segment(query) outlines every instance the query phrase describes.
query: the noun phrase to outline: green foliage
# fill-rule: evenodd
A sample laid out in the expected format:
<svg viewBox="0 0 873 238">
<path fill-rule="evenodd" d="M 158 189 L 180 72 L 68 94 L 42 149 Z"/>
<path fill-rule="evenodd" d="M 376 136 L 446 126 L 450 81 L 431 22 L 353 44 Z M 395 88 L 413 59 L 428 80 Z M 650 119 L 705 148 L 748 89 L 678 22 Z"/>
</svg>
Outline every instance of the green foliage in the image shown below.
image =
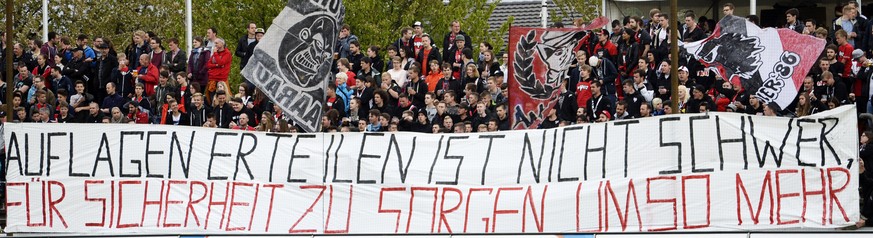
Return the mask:
<svg viewBox="0 0 873 238">
<path fill-rule="evenodd" d="M 452 1 L 445 5 L 442 0 L 352 0 L 354 1 L 343 1 L 347 9 L 345 23 L 350 25 L 353 34 L 357 35 L 364 45 L 378 45 L 384 48 L 394 43 L 400 36 L 400 31 L 406 27 L 411 27 L 414 22 L 421 21 L 425 32 L 431 35 L 435 45 L 441 48 L 444 35 L 449 32 L 451 22 L 457 20 L 461 23 L 462 30 L 472 37 L 474 42 L 467 42 L 476 46 L 481 42 L 486 41 L 497 47 L 502 47 L 504 43 L 502 37 L 508 30 L 510 22 L 504 23 L 499 31 L 489 31 L 488 19 L 499 1 L 477 0 Z"/>
<path fill-rule="evenodd" d="M 600 11 L 602 7 L 602 2 L 599 0 L 552 0 L 559 8 L 562 14 L 561 14 L 564 19 L 570 16 L 570 13 L 580 14 L 582 19 L 589 21 L 594 19 L 601 15 L 604 15 Z"/>
<path fill-rule="evenodd" d="M 423 22 L 425 31 L 432 35 L 437 46 L 442 46 L 443 37 L 449 30 L 450 22 L 460 20 L 463 30 L 472 37 L 474 46 L 483 41 L 489 42 L 500 51 L 504 44 L 502 36 L 508 31 L 511 20 L 505 23 L 496 31 L 489 31 L 488 19 L 499 1 L 479 0 L 452 1 L 445 5 L 442 0 L 346 0 L 346 22 L 365 45 L 389 46 L 400 36 L 399 30 L 417 21 Z M 92 0 L 51 0 L 49 8 L 49 30 L 73 38 L 80 34 L 86 34 L 91 37 L 100 36 L 110 40 L 117 50 L 122 50 L 130 44 L 133 31 L 137 30 L 152 31 L 164 39 L 175 37 L 182 41 L 182 47 L 186 49 L 185 36 L 185 2 L 181 0 L 151 0 L 147 1 L 131 0 L 98 1 Z M 237 40 L 246 33 L 245 29 L 248 22 L 253 22 L 265 30 L 286 4 L 288 0 L 193 0 L 193 36 L 204 36 L 208 27 L 215 27 L 219 37 L 224 38 L 230 51 L 235 52 Z M 42 37 L 42 23 L 41 0 L 16 0 L 14 7 L 14 29 L 12 37 L 18 42 Z M 241 80 L 238 57 L 234 57 L 229 81 L 233 89 Z"/>
</svg>

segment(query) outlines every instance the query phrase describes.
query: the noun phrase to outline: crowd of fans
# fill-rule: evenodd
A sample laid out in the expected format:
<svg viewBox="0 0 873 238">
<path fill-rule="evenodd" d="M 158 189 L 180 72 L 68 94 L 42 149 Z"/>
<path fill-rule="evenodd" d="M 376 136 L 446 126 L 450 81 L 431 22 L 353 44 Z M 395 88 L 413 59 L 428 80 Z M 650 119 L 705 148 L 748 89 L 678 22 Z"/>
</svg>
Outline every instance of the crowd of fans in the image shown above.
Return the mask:
<svg viewBox="0 0 873 238">
<path fill-rule="evenodd" d="M 246 81 L 233 89 L 228 83 L 231 67 L 232 57 L 239 57 L 243 68 L 265 31 L 250 22 L 246 34 L 239 38 L 235 52 L 230 52 L 225 41 L 214 28 L 207 29 L 205 37 L 195 37 L 191 52 L 181 50 L 178 38 L 165 39 L 153 32 L 135 31 L 130 42 L 113 43 L 102 37 L 63 35 L 51 32 L 47 43 L 35 38 L 26 42 L 4 42 L 1 47 L 13 47 L 13 54 L 14 82 L 0 85 L 0 100 L 6 100 L 6 87 L 14 87 L 13 100 L 2 105 L 12 108 L 14 122 L 75 123 L 126 123 L 179 125 L 294 133 L 299 130 L 266 95 Z M 706 38 L 715 29 L 715 21 L 689 12 L 681 19 L 672 19 L 653 8 L 648 17 L 630 16 L 612 22 L 612 28 L 589 31 L 575 52 L 575 60 L 562 80 L 561 94 L 538 128 L 550 128 L 566 125 L 649 117 L 668 114 L 719 111 L 774 116 L 805 116 L 847 104 L 858 104 L 859 113 L 872 112 L 870 82 L 873 75 L 873 61 L 868 57 L 873 49 L 872 22 L 858 13 L 856 1 L 848 1 L 828 27 L 812 19 L 801 20 L 802 14 L 795 8 L 785 12 L 785 28 L 828 40 L 828 45 L 806 78 L 795 102 L 785 109 L 759 101 L 753 93 L 745 91 L 740 82 L 723 79 L 689 56 L 680 56 L 679 65 L 671 65 L 669 50 L 669 24 L 680 24 L 680 42 L 692 42 Z M 438 46 L 436 36 L 428 35 L 420 21 L 399 31 L 400 38 L 384 48 L 356 37 L 348 24 L 342 27 L 334 56 L 336 81 L 329 84 L 322 125 L 325 131 L 411 131 L 427 133 L 453 133 L 509 130 L 506 53 L 493 51 L 494 47 L 465 33 L 460 22 L 454 21 Z M 671 98 L 670 69 L 678 67 L 678 98 Z M 723 15 L 733 15 L 734 6 L 730 3 L 723 5 Z M 870 183 L 862 183 L 866 198 L 870 197 Z M 873 154 L 873 149 L 862 146 L 862 155 Z M 866 203 L 865 216 L 871 215 L 871 203 Z M 585 23 L 578 19 L 572 27 L 582 27 Z M 757 24 L 758 18 L 752 15 L 745 18 Z M 673 100 L 678 101 L 678 109 L 670 106 Z M 473 54 L 473 47 L 478 47 L 478 55 Z"/>
</svg>

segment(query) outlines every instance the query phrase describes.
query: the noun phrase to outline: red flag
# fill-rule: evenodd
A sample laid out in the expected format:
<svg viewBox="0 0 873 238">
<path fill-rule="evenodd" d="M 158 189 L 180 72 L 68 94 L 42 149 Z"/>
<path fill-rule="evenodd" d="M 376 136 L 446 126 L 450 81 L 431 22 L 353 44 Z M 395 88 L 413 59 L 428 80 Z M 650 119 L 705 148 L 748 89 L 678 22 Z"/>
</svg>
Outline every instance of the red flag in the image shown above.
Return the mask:
<svg viewBox="0 0 873 238">
<path fill-rule="evenodd" d="M 605 17 L 599 17 L 583 28 L 542 28 L 514 27 L 510 28 L 508 73 L 509 109 L 512 129 L 532 129 L 538 126 L 557 102 L 556 98 L 560 93 L 561 83 L 575 57 L 574 49 L 578 49 L 580 43 L 587 31 L 605 26 L 610 20 Z"/>
</svg>

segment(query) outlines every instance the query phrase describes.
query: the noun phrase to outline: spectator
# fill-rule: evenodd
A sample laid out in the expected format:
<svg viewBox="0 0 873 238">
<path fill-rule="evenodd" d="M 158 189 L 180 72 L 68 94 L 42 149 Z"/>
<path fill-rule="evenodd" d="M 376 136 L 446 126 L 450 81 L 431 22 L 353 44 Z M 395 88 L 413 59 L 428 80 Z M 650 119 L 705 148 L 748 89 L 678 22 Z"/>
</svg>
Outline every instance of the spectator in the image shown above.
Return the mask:
<svg viewBox="0 0 873 238">
<path fill-rule="evenodd" d="M 557 103 L 553 107 L 556 112 L 558 119 L 565 121 L 574 121 L 576 117 L 576 113 L 579 107 L 577 101 L 575 92 L 563 89 L 566 87 L 562 87 L 561 92 L 557 99 Z M 490 98 L 492 94 L 483 93 L 483 101 L 490 103 L 489 99 L 485 99 L 486 96 Z M 497 105 L 501 105 L 504 103 L 500 103 Z"/>
<path fill-rule="evenodd" d="M 95 65 L 94 70 L 95 80 L 92 80 L 92 92 L 99 92 L 98 98 L 101 98 L 106 89 L 103 87 L 108 83 L 114 81 L 113 75 L 115 70 L 119 67 L 119 60 L 117 59 L 117 55 L 112 53 L 111 49 L 107 43 L 101 43 L 95 47 L 97 47 L 97 55 L 94 63 L 91 64 Z"/>
<path fill-rule="evenodd" d="M 54 122 L 59 123 L 75 123 L 77 122 L 75 118 L 76 117 L 71 114 L 70 113 L 70 107 L 68 103 L 66 102 L 60 102 L 58 103 L 57 112 L 59 112 L 55 116 Z"/>
<path fill-rule="evenodd" d="M 148 118 L 148 113 L 141 110 L 141 108 L 137 102 L 136 101 L 132 101 L 127 104 L 128 110 L 128 112 L 127 117 L 129 121 L 138 124 L 147 124 L 149 119 Z"/>
<path fill-rule="evenodd" d="M 393 46 L 399 49 L 399 48 L 410 49 L 414 49 L 414 43 L 413 39 L 414 35 L 413 28 L 408 27 L 404 27 L 406 28 L 401 29 L 400 34 L 401 35 L 398 39 L 398 40 L 394 42 Z M 417 54 L 419 52 L 420 48 L 418 50 L 413 51 Z"/>
<path fill-rule="evenodd" d="M 653 42 L 652 51 L 654 54 L 654 61 L 659 62 L 667 58 L 669 54 L 670 44 L 669 31 L 669 27 L 670 21 L 668 15 L 659 15 L 659 27 L 654 32 L 652 39 Z"/>
<path fill-rule="evenodd" d="M 84 61 L 89 64 L 89 66 L 93 68 L 96 64 L 97 55 L 93 48 L 91 48 L 88 44 L 88 40 L 89 40 L 88 36 L 84 34 L 79 34 L 76 40 L 76 47 L 83 49 L 84 55 Z"/>
<path fill-rule="evenodd" d="M 613 119 L 610 117 L 612 117 L 610 112 L 606 110 L 604 110 L 599 112 L 596 120 L 594 121 L 599 122 L 607 122 Z"/>
<path fill-rule="evenodd" d="M 249 51 L 249 46 L 253 43 L 257 41 L 256 36 L 257 25 L 253 21 L 246 24 L 246 34 L 239 38 L 235 53 L 236 57 L 240 57 L 240 71 L 246 66 L 250 56 L 247 52 Z"/>
<path fill-rule="evenodd" d="M 254 127 L 250 126 L 251 122 L 250 122 L 248 114 L 240 114 L 239 117 L 239 123 L 233 123 L 232 121 L 232 127 L 231 129 L 236 130 L 253 131 L 258 130 Z"/>
<path fill-rule="evenodd" d="M 145 95 L 148 96 L 154 95 L 155 92 L 154 87 L 158 84 L 159 80 L 159 72 L 158 68 L 150 63 L 151 61 L 149 54 L 144 54 L 139 56 L 139 67 L 134 71 L 133 76 L 138 80 L 136 81 L 144 84 Z"/>
<path fill-rule="evenodd" d="M 844 83 L 835 79 L 832 73 L 828 72 L 824 72 L 822 75 L 822 80 L 825 84 L 823 95 L 819 97 L 824 103 L 828 100 L 835 99 L 838 105 L 847 103 L 848 95 L 847 89 Z"/>
<path fill-rule="evenodd" d="M 206 35 L 205 50 L 212 52 L 217 52 L 216 48 L 215 50 L 215 45 L 218 39 L 220 39 L 217 35 L 218 33 L 216 28 L 214 27 L 207 28 Z"/>
<path fill-rule="evenodd" d="M 621 39 L 618 44 L 617 49 L 618 53 L 617 58 L 618 71 L 623 80 L 631 77 L 631 73 L 635 70 L 638 65 L 637 63 L 642 50 L 639 43 L 631 37 L 636 33 L 629 28 L 624 28 L 621 32 Z"/>
<path fill-rule="evenodd" d="M 48 114 L 53 115 L 54 106 L 50 104 L 48 100 L 47 99 L 47 91 L 43 90 L 37 90 L 34 97 L 34 102 L 29 103 L 31 106 L 29 111 L 30 115 L 32 115 L 39 112 L 39 110 L 43 109 L 50 110 Z"/>
<path fill-rule="evenodd" d="M 196 93 L 191 96 L 191 107 L 187 109 L 189 118 L 188 120 L 191 126 L 202 127 L 206 121 L 206 116 L 211 110 L 204 105 L 203 95 L 200 93 Z"/>
<path fill-rule="evenodd" d="M 461 25 L 459 21 L 456 20 L 450 23 L 450 32 L 445 35 L 443 42 L 443 56 L 450 55 L 454 55 L 451 53 L 457 52 L 458 46 L 455 44 L 458 36 L 463 36 L 464 42 L 475 42 L 465 32 L 461 31 Z M 468 45 L 464 44 L 463 48 L 470 48 L 472 51 L 472 44 Z"/>
<path fill-rule="evenodd" d="M 142 54 L 148 54 L 150 51 L 150 49 L 146 43 L 144 38 L 147 37 L 146 33 L 143 31 L 135 31 L 132 37 L 132 41 L 125 51 L 127 56 L 131 59 L 139 59 Z M 137 68 L 141 66 L 139 61 L 132 61 L 129 67 L 133 68 Z"/>
<path fill-rule="evenodd" d="M 170 72 L 175 78 L 175 75 L 186 72 L 187 60 L 186 53 L 180 49 L 179 44 L 179 40 L 176 38 L 172 38 L 168 40 L 169 50 L 164 57 L 168 59 L 166 61 Z"/>
<path fill-rule="evenodd" d="M 187 68 L 188 77 L 192 82 L 196 82 L 202 85 L 207 85 L 208 81 L 208 70 L 206 66 L 206 62 L 211 58 L 211 52 L 206 49 L 203 45 L 203 39 L 199 36 L 193 38 L 192 45 L 192 49 L 187 64 Z"/>
<path fill-rule="evenodd" d="M 216 127 L 225 128 L 229 128 L 230 123 L 232 118 L 231 114 L 233 110 L 227 102 L 227 96 L 225 90 L 218 90 L 215 94 L 215 100 L 213 100 L 212 111 L 214 118 Z"/>
<path fill-rule="evenodd" d="M 32 104 L 36 103 L 37 99 L 35 96 L 37 91 L 43 91 L 47 98 L 46 102 L 53 105 L 56 101 L 55 95 L 45 86 L 46 84 L 45 79 L 38 76 L 33 78 L 33 87 L 29 91 L 27 97 L 27 103 L 32 105 Z"/>
<path fill-rule="evenodd" d="M 416 57 L 420 56 L 418 54 L 414 54 L 412 50 L 410 49 L 404 48 L 400 48 L 398 51 L 398 56 L 400 56 L 402 60 L 403 58 L 402 65 L 403 70 L 407 70 L 412 66 L 416 65 L 419 59 Z M 437 51 L 437 55 L 438 57 L 438 53 Z"/>
<path fill-rule="evenodd" d="M 382 127 L 379 118 L 381 114 L 379 110 L 375 109 L 371 109 L 369 112 L 368 118 L 369 124 L 366 126 L 365 131 L 370 132 L 377 132 L 382 131 Z"/>
<path fill-rule="evenodd" d="M 616 96 L 616 87 L 620 85 L 617 69 L 613 63 L 606 57 L 592 56 L 589 60 L 589 64 L 593 67 L 594 72 L 598 80 L 602 82 L 604 87 L 601 89 L 614 103 Z"/>
<path fill-rule="evenodd" d="M 487 78 L 494 75 L 498 71 L 500 71 L 500 65 L 494 57 L 494 53 L 490 50 L 486 50 L 480 53 L 483 55 L 483 59 L 479 62 L 478 67 L 480 77 Z"/>
<path fill-rule="evenodd" d="M 340 58 L 337 62 L 338 73 L 342 74 L 346 74 L 345 81 L 348 85 L 350 87 L 355 86 L 357 82 L 356 83 L 355 77 L 356 79 L 356 74 L 352 71 L 351 70 L 351 64 L 349 60 L 345 58 Z"/>
<path fill-rule="evenodd" d="M 416 56 L 424 46 L 421 37 L 425 34 L 422 23 L 420 21 L 416 21 L 413 25 L 413 51 Z"/>
<path fill-rule="evenodd" d="M 120 108 L 118 107 L 112 107 L 111 110 L 111 114 L 110 123 L 116 123 L 123 124 L 130 123 L 130 119 L 129 119 L 122 113 Z"/>
<path fill-rule="evenodd" d="M 815 36 L 814 34 L 816 29 L 818 28 L 816 20 L 812 18 L 807 18 L 809 19 L 804 20 L 804 27 L 802 33 L 801 31 L 802 34 Z"/>
<path fill-rule="evenodd" d="M 84 82 L 88 82 L 90 80 L 87 75 L 89 74 L 89 65 L 85 61 L 83 50 L 82 48 L 73 48 L 73 57 L 71 61 L 65 65 L 65 67 L 62 73 L 69 78 L 74 81 L 80 80 Z"/>
<path fill-rule="evenodd" d="M 353 41 L 359 41 L 358 37 L 351 33 L 350 25 L 344 24 L 340 31 L 339 37 L 336 48 L 335 47 L 334 59 L 344 58 L 348 58 L 350 54 L 350 43 Z"/>
<path fill-rule="evenodd" d="M 274 119 L 273 118 L 273 114 L 267 111 L 266 111 L 262 113 L 262 114 L 260 122 L 257 127 L 256 126 L 257 131 L 268 132 L 274 132 L 278 131 L 277 129 L 277 125 Z"/>
<path fill-rule="evenodd" d="M 361 45 L 360 42 L 356 41 L 351 41 L 349 47 L 349 54 L 347 58 L 351 66 L 348 69 L 352 72 L 359 72 L 361 69 L 361 61 L 364 57 L 365 58 L 360 49 Z"/>
<path fill-rule="evenodd" d="M 366 53 L 366 57 L 362 58 L 362 62 L 367 60 L 370 65 L 370 71 L 375 72 L 374 78 L 379 78 L 377 77 L 380 72 L 385 70 L 385 66 L 383 61 L 381 55 L 379 55 L 380 48 L 376 45 L 370 45 L 367 49 Z M 364 68 L 363 62 L 361 65 L 362 69 Z"/>
<path fill-rule="evenodd" d="M 453 76 L 457 77 L 461 77 L 461 71 L 465 63 L 463 59 L 463 50 L 466 49 L 466 40 L 464 35 L 457 35 L 454 39 L 453 49 L 448 50 L 444 50 L 443 61 L 451 64 L 453 68 Z M 425 72 L 428 72 L 427 67 L 426 70 Z"/>
<path fill-rule="evenodd" d="M 170 125 L 190 125 L 189 118 L 185 113 L 179 110 L 179 104 L 177 100 L 171 99 L 168 101 L 169 109 L 164 120 L 161 124 Z"/>
<path fill-rule="evenodd" d="M 255 49 L 265 34 L 265 30 L 262 28 L 257 28 L 255 31 L 255 41 L 249 44 L 246 49 L 246 57 L 249 58 L 253 55 L 254 55 Z M 240 69 L 242 70 L 244 67 L 241 66 Z M 251 83 L 250 81 L 247 83 Z M 246 81 L 248 81 L 247 78 Z"/>
<path fill-rule="evenodd" d="M 45 57 L 45 55 L 39 55 L 35 56 L 36 60 L 36 63 L 35 68 L 32 69 L 31 75 L 40 76 L 47 79 L 52 78 L 51 75 L 51 68 L 48 63 Z M 54 88 L 50 88 L 54 91 L 56 91 L 56 89 Z"/>
<path fill-rule="evenodd" d="M 641 115 L 640 108 L 642 104 L 646 104 L 646 100 L 634 86 L 634 82 L 630 80 L 625 80 L 623 83 L 624 98 L 623 100 L 627 106 L 626 109 L 631 118 L 639 118 Z"/>
<path fill-rule="evenodd" d="M 644 102 L 640 105 L 639 110 L 640 112 L 639 117 L 639 118 L 643 118 L 652 117 L 652 108 L 651 104 L 647 103 L 648 102 Z"/>
<path fill-rule="evenodd" d="M 683 42 L 688 43 L 697 41 L 702 40 L 706 37 L 705 32 L 700 28 L 696 19 L 696 15 L 692 13 L 688 13 L 685 17 L 685 23 L 687 28 L 683 33 L 681 39 Z"/>
<path fill-rule="evenodd" d="M 225 47 L 225 41 L 218 37 L 215 41 L 215 46 L 208 61 L 206 63 L 208 78 L 207 92 L 214 92 L 216 83 L 221 82 L 227 82 L 230 70 L 232 60 L 232 56 L 229 51 Z"/>
<path fill-rule="evenodd" d="M 393 68 L 387 71 L 383 76 L 386 75 L 390 76 L 391 81 L 386 82 L 390 84 L 394 83 L 398 85 L 404 85 L 408 79 L 406 77 L 408 73 L 403 68 L 402 63 L 404 59 L 398 56 L 397 56 L 392 59 L 392 64 Z"/>
<path fill-rule="evenodd" d="M 785 14 L 786 18 L 786 21 L 785 28 L 796 31 L 798 33 L 803 33 L 804 24 L 797 20 L 799 14 L 799 10 L 796 8 L 792 8 L 787 10 L 786 10 Z"/>
<path fill-rule="evenodd" d="M 841 29 L 847 33 L 847 37 L 848 43 L 854 47 L 856 47 L 856 38 L 861 38 L 866 25 L 865 21 L 859 21 L 857 18 L 856 20 L 857 10 L 855 6 L 846 4 L 842 9 L 842 16 L 834 20 L 832 26 L 832 32 L 836 33 L 835 32 Z"/>
<path fill-rule="evenodd" d="M 424 48 L 418 53 L 415 59 L 416 62 L 429 62 L 432 60 L 436 60 L 440 62 L 440 65 L 444 60 L 448 62 L 448 58 L 441 58 L 440 55 L 439 50 L 432 45 L 431 37 L 428 35 L 423 35 L 422 38 L 422 43 L 424 44 Z M 423 64 L 420 70 L 424 75 L 428 75 L 432 69 L 428 68 L 428 65 Z M 401 56 L 403 56 L 405 50 L 401 47 Z M 444 54 L 448 54 L 448 51 L 444 50 Z M 452 52 L 452 56 L 454 56 L 454 52 Z M 406 68 L 408 71 L 409 67 Z M 448 57 L 447 55 L 444 56 Z"/>
<path fill-rule="evenodd" d="M 381 74 L 378 69 L 374 68 L 376 62 L 381 62 L 381 60 L 375 60 L 369 57 L 364 57 L 361 62 L 361 70 L 355 74 L 356 79 L 361 79 L 360 85 L 365 85 L 367 80 L 362 80 L 367 78 L 378 79 L 381 81 Z M 358 80 L 354 80 L 356 81 L 356 87 L 358 84 Z"/>
<path fill-rule="evenodd" d="M 442 70 L 431 70 L 431 73 L 425 76 L 425 82 L 428 86 L 427 88 L 427 92 L 434 93 L 438 85 L 438 82 L 445 77 Z M 430 61 L 428 67 L 432 69 L 440 69 L 440 66 L 439 61 L 434 59 Z"/>
<path fill-rule="evenodd" d="M 169 72 L 160 72 L 159 83 L 154 89 L 155 93 L 154 95 L 155 99 L 154 101 L 155 103 L 153 108 L 157 109 L 164 107 L 165 100 L 168 94 L 177 92 L 177 89 L 171 85 L 170 86 L 169 80 L 170 80 L 169 76 Z"/>
<path fill-rule="evenodd" d="M 118 85 L 118 93 L 126 97 L 132 96 L 136 82 L 135 83 L 131 68 L 129 66 L 129 61 L 125 53 L 120 53 L 117 55 L 118 61 L 117 67 L 112 70 L 112 74 L 110 80 Z"/>
<path fill-rule="evenodd" d="M 604 28 L 599 30 L 595 30 L 596 36 L 597 34 L 598 39 L 595 44 L 593 52 L 600 58 L 607 58 L 613 61 L 618 56 L 618 52 L 615 44 L 611 41 L 609 41 L 609 34 Z"/>
<path fill-rule="evenodd" d="M 841 67 L 836 67 L 835 71 L 836 69 L 841 78 L 849 78 L 851 74 L 852 60 L 852 52 L 854 51 L 854 47 L 848 42 L 848 36 L 846 31 L 841 29 L 834 33 L 836 42 L 838 46 L 838 54 L 834 56 L 837 57 L 837 61 L 841 62 Z"/>
<path fill-rule="evenodd" d="M 627 112 L 628 105 L 626 101 L 618 101 L 616 104 L 615 108 L 615 112 L 612 116 L 612 120 L 618 120 L 633 119 L 634 117 Z"/>
<path fill-rule="evenodd" d="M 40 54 L 45 56 L 49 60 L 48 65 L 51 66 L 57 66 L 53 60 L 57 54 L 56 45 L 60 39 L 59 35 L 55 32 L 48 32 L 48 41 L 43 44 L 40 50 Z M 5 32 L 3 35 L 5 41 Z M 4 50 L 6 45 L 4 43 Z"/>
<path fill-rule="evenodd" d="M 735 7 L 732 3 L 725 3 L 723 6 L 723 12 L 724 16 L 730 16 L 734 15 L 734 11 Z"/>
<path fill-rule="evenodd" d="M 107 97 L 106 95 L 101 106 L 101 111 L 105 114 L 109 114 L 112 108 L 119 107 L 123 107 L 127 100 L 116 92 L 116 85 L 112 82 L 108 82 L 105 88 Z"/>
<path fill-rule="evenodd" d="M 586 110 L 586 114 L 589 115 L 589 121 L 597 121 L 599 118 L 599 112 L 604 111 L 610 111 L 612 107 L 610 101 L 602 93 L 603 82 L 598 81 L 593 81 L 590 86 L 591 98 L 586 102 L 585 106 Z"/>
<path fill-rule="evenodd" d="M 346 106 L 345 99 L 337 97 L 338 91 L 336 84 L 328 84 L 328 90 L 326 91 L 327 97 L 325 101 L 325 110 L 336 109 L 340 117 L 346 117 Z"/>
<path fill-rule="evenodd" d="M 59 67 L 55 66 L 50 69 L 51 74 L 49 78 L 53 79 L 51 83 L 53 92 L 57 93 L 58 90 L 63 89 L 69 92 L 73 92 L 74 89 L 71 80 L 67 77 L 61 74 L 61 71 Z"/>
<path fill-rule="evenodd" d="M 451 91 L 458 92 L 463 91 L 463 86 L 464 86 L 462 81 L 452 76 L 452 69 L 451 65 L 447 63 L 443 63 L 441 66 L 442 70 L 442 74 L 440 74 L 444 77 L 438 80 L 435 86 L 435 90 L 436 98 L 442 98 L 445 93 L 451 90 Z M 471 65 L 467 67 L 472 67 Z M 430 86 L 430 84 L 427 85 Z"/>
<path fill-rule="evenodd" d="M 428 87 L 426 81 L 425 83 L 422 76 L 420 73 L 420 69 L 416 67 L 412 67 L 408 72 L 408 76 L 411 80 L 404 87 L 403 93 L 408 94 L 411 99 L 413 105 L 417 108 L 424 108 L 424 99 L 425 95 L 428 91 Z"/>
<path fill-rule="evenodd" d="M 84 115 L 80 121 L 80 123 L 102 123 L 104 116 L 104 115 L 99 109 L 99 104 L 95 102 L 90 102 L 87 107 L 87 111 L 85 111 Z"/>
</svg>

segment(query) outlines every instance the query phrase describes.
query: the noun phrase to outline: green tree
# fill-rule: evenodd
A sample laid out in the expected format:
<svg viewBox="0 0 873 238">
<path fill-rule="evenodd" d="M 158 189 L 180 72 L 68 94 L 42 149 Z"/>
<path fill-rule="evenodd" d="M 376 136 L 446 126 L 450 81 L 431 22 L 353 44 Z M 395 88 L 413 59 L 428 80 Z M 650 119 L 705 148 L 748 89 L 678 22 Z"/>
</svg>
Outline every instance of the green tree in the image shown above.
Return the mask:
<svg viewBox="0 0 873 238">
<path fill-rule="evenodd" d="M 441 48 L 444 35 L 449 32 L 450 22 L 457 20 L 462 24 L 462 30 L 469 34 L 475 41 L 467 43 L 476 45 L 485 40 L 495 46 L 502 47 L 504 44 L 502 36 L 507 32 L 511 22 L 504 22 L 499 31 L 489 31 L 488 19 L 499 1 L 478 0 L 450 1 L 447 5 L 441 0 L 355 0 L 343 2 L 347 8 L 345 22 L 351 26 L 353 34 L 357 35 L 365 45 L 378 45 L 384 47 L 390 45 L 400 37 L 400 30 L 406 27 L 411 27 L 414 22 L 418 21 L 422 22 L 426 33 L 430 34 L 434 40 L 434 44 Z"/>
<path fill-rule="evenodd" d="M 571 13 L 580 14 L 582 19 L 591 20 L 603 15 L 600 11 L 603 3 L 599 0 L 553 0 L 554 3 L 560 8 L 561 18 L 565 18 L 569 17 Z M 552 14 L 553 18 L 558 14 Z"/>
</svg>

